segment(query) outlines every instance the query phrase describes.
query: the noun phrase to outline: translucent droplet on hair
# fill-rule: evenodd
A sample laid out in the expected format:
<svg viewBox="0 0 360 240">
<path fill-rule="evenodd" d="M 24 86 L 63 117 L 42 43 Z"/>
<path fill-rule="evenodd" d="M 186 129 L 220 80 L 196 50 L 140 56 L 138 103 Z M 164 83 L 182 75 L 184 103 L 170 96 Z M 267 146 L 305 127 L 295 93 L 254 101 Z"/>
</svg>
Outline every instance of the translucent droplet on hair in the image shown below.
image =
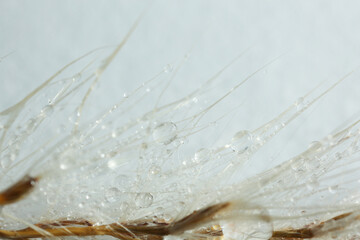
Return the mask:
<svg viewBox="0 0 360 240">
<path fill-rule="evenodd" d="M 140 193 L 136 195 L 135 199 L 135 203 L 137 207 L 143 208 L 151 206 L 153 202 L 153 195 L 150 193 Z"/>
<path fill-rule="evenodd" d="M 11 160 L 10 156 L 5 156 L 1 161 L 0 163 L 2 168 L 5 169 L 9 168 L 12 164 L 12 160 Z"/>
<path fill-rule="evenodd" d="M 175 124 L 171 122 L 167 122 L 159 124 L 156 128 L 155 126 L 155 128 L 152 135 L 153 135 L 153 139 L 158 143 L 166 145 L 170 143 L 176 139 L 177 135 L 177 128 Z"/>
<path fill-rule="evenodd" d="M 239 153 L 242 153 L 248 150 L 253 143 L 253 137 L 250 131 L 246 130 L 242 130 L 234 134 L 234 135 L 231 141 L 231 149 Z"/>
<path fill-rule="evenodd" d="M 81 73 L 79 73 L 75 74 L 72 78 L 73 83 L 74 82 L 80 80 L 81 78 Z"/>
<path fill-rule="evenodd" d="M 164 68 L 164 72 L 167 73 L 169 73 L 173 71 L 173 66 L 171 64 L 167 64 Z"/>
<path fill-rule="evenodd" d="M 193 160 L 193 162 L 197 163 L 209 161 L 209 159 L 211 159 L 213 154 L 211 150 L 204 148 L 202 148 L 198 150 L 195 154 Z"/>
<path fill-rule="evenodd" d="M 160 173 L 161 172 L 161 168 L 157 165 L 154 165 L 150 167 L 149 172 L 150 174 L 155 175 Z"/>
<path fill-rule="evenodd" d="M 302 97 L 300 97 L 294 104 L 296 107 L 297 111 L 299 111 L 305 108 L 306 104 L 305 103 L 305 99 Z"/>
<path fill-rule="evenodd" d="M 54 111 L 54 106 L 51 104 L 46 105 L 41 111 L 41 114 L 45 117 L 52 115 Z"/>
<path fill-rule="evenodd" d="M 117 201 L 120 195 L 120 192 L 118 188 L 114 187 L 113 187 L 109 189 L 108 189 L 105 194 L 105 197 L 108 202 L 112 203 Z"/>
</svg>

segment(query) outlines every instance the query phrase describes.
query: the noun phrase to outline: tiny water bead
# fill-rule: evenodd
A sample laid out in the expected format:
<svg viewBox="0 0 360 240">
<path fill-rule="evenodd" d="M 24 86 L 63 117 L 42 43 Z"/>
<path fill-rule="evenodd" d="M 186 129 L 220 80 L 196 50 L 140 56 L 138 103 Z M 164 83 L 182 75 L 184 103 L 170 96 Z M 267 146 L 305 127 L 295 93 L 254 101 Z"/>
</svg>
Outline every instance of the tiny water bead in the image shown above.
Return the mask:
<svg viewBox="0 0 360 240">
<path fill-rule="evenodd" d="M 338 185 L 333 185 L 335 186 L 329 186 L 328 189 L 329 193 L 333 194 L 337 193 L 338 187 Z"/>
<path fill-rule="evenodd" d="M 162 70 L 166 73 L 169 73 L 173 71 L 173 66 L 171 64 L 167 64 L 164 68 L 164 70 Z"/>
<path fill-rule="evenodd" d="M 149 173 L 153 175 L 159 174 L 161 171 L 161 167 L 157 165 L 152 165 L 149 170 Z"/>
<path fill-rule="evenodd" d="M 72 81 L 75 82 L 81 79 L 81 75 L 82 77 L 81 73 L 79 73 L 75 74 L 72 78 Z"/>
<path fill-rule="evenodd" d="M 119 165 L 117 161 L 113 159 L 112 159 L 108 161 L 107 164 L 108 168 L 113 170 L 117 168 Z"/>
<path fill-rule="evenodd" d="M 300 98 L 296 100 L 294 104 L 297 110 L 298 111 L 299 111 L 305 108 L 306 106 L 305 99 L 302 97 L 300 97 Z"/>
<path fill-rule="evenodd" d="M 51 104 L 49 104 L 45 106 L 41 111 L 41 115 L 45 117 L 52 115 L 54 111 L 54 106 Z"/>
<path fill-rule="evenodd" d="M 142 208 L 148 207 L 152 205 L 153 201 L 153 195 L 150 193 L 138 193 L 135 198 L 135 203 L 137 207 Z"/>
<path fill-rule="evenodd" d="M 105 197 L 107 201 L 111 203 L 116 202 L 119 198 L 121 194 L 120 190 L 118 188 L 114 187 L 113 187 L 109 189 L 108 189 L 105 194 Z"/>
<path fill-rule="evenodd" d="M 129 213 L 130 209 L 130 205 L 126 202 L 123 202 L 119 204 L 119 209 L 121 212 L 121 213 L 125 215 Z"/>
<path fill-rule="evenodd" d="M 307 184 L 306 182 L 306 188 L 307 186 L 308 190 L 313 191 L 319 186 L 319 184 L 318 180 L 316 176 L 311 176 L 308 180 Z"/>
<path fill-rule="evenodd" d="M 1 160 L 0 164 L 3 169 L 7 169 L 8 168 L 12 165 L 12 161 L 10 156 L 6 156 Z"/>
<path fill-rule="evenodd" d="M 208 161 L 212 158 L 213 154 L 213 153 L 210 149 L 202 148 L 198 150 L 195 154 L 193 160 L 194 163 L 199 163 Z"/>
<path fill-rule="evenodd" d="M 320 169 L 322 160 L 318 157 L 316 156 L 313 158 L 309 159 L 305 159 L 304 161 L 304 165 L 305 167 L 308 172 L 314 171 Z"/>
<path fill-rule="evenodd" d="M 155 128 L 152 135 L 153 135 L 153 139 L 158 143 L 166 145 L 169 144 L 176 139 L 177 135 L 177 127 L 174 123 L 170 122 L 164 122 L 155 127 Z"/>
<path fill-rule="evenodd" d="M 47 202 L 49 205 L 53 205 L 57 202 L 57 198 L 56 194 L 47 194 L 46 198 Z"/>
<path fill-rule="evenodd" d="M 31 118 L 26 122 L 25 129 L 27 133 L 32 133 L 34 130 L 37 124 L 38 120 L 35 118 Z"/>
</svg>

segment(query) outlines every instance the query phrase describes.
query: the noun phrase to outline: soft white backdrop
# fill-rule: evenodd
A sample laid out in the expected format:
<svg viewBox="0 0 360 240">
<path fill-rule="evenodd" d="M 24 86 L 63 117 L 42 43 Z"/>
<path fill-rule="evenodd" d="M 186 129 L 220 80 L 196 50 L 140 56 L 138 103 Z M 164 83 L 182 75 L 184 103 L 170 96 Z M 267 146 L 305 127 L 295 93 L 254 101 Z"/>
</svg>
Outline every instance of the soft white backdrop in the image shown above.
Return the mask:
<svg viewBox="0 0 360 240">
<path fill-rule="evenodd" d="M 244 78 L 248 74 L 280 55 L 281 57 L 237 91 L 214 113 L 220 115 L 231 111 L 240 104 L 240 108 L 233 112 L 223 125 L 211 130 L 208 137 L 199 138 L 199 144 L 213 145 L 220 138 L 226 139 L 237 130 L 252 129 L 276 116 L 289 105 L 323 81 L 327 87 L 360 64 L 360 34 L 358 30 L 360 2 L 356 1 L 294 1 L 277 0 L 269 1 L 118 1 L 114 0 L 104 1 L 40 0 L 34 1 L 0 0 L 0 56 L 10 55 L 0 60 L 0 108 L 4 109 L 19 100 L 62 66 L 84 53 L 101 46 L 114 46 L 120 42 L 136 19 L 145 11 L 138 27 L 99 85 L 99 105 L 113 101 L 162 70 L 168 64 L 176 64 L 188 53 L 189 57 L 166 92 L 169 99 L 182 96 L 201 84 L 246 49 L 251 48 L 218 81 L 209 97 L 209 101 L 214 100 Z M 286 133 L 282 133 L 259 157 L 281 161 L 305 149 L 310 142 L 325 136 L 359 111 L 360 89 L 359 71 L 357 71 L 296 122 L 291 125 Z"/>
</svg>

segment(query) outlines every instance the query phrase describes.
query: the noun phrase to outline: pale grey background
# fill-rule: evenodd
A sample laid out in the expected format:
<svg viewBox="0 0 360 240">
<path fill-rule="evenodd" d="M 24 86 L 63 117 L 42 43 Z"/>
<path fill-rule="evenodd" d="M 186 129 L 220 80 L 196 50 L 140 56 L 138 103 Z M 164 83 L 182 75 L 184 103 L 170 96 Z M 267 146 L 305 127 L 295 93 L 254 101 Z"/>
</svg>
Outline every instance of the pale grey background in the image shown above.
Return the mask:
<svg viewBox="0 0 360 240">
<path fill-rule="evenodd" d="M 169 63 L 176 62 L 191 50 L 191 55 L 168 91 L 169 95 L 182 96 L 202 83 L 248 47 L 252 47 L 245 56 L 223 75 L 217 88 L 220 93 L 224 93 L 251 72 L 259 68 L 271 59 L 283 55 L 278 60 L 231 96 L 231 100 L 221 108 L 221 113 L 228 112 L 241 102 L 242 107 L 231 116 L 232 120 L 211 134 L 214 144 L 216 139 L 229 136 L 235 131 L 242 129 L 252 129 L 274 116 L 325 79 L 327 86 L 360 65 L 360 36 L 358 28 L 360 21 L 360 1 L 318 1 L 289 0 L 257 1 L 148 1 L 42 0 L 30 1 L 0 0 L 0 56 L 14 52 L 0 62 L 0 108 L 2 109 L 19 100 L 62 66 L 84 53 L 101 46 L 118 44 L 139 15 L 146 10 L 138 28 L 109 71 L 106 80 L 98 90 L 106 92 L 101 101 L 111 101 L 154 75 Z M 338 87 L 294 124 L 271 145 L 271 149 L 265 150 L 260 158 L 286 159 L 304 149 L 312 141 L 325 136 L 341 123 L 358 113 L 360 96 L 359 72 L 355 72 L 352 76 Z M 208 138 L 198 140 L 209 144 Z"/>
</svg>

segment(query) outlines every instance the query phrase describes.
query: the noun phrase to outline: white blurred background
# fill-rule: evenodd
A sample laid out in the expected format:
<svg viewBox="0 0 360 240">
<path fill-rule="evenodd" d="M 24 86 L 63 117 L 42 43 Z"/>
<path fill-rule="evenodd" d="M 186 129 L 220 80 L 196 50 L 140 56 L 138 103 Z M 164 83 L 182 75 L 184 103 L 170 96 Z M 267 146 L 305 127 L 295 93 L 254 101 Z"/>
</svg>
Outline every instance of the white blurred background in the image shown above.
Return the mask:
<svg viewBox="0 0 360 240">
<path fill-rule="evenodd" d="M 207 97 L 209 102 L 214 101 L 236 84 L 274 58 L 281 57 L 236 91 L 212 112 L 213 116 L 228 114 L 221 124 L 209 129 L 198 138 L 198 145 L 214 146 L 222 139 L 227 140 L 238 130 L 255 128 L 276 116 L 289 105 L 321 83 L 323 90 L 360 65 L 359 1 L 319 1 L 284 0 L 262 1 L 201 1 L 149 1 L 43 0 L 32 1 L 0 0 L 0 54 L 2 58 L 0 64 L 0 109 L 4 109 L 15 103 L 67 63 L 95 48 L 118 45 L 137 18 L 145 11 L 138 27 L 100 82 L 97 92 L 100 99 L 95 107 L 118 100 L 125 93 L 138 86 L 170 64 L 176 67 L 186 54 L 190 54 L 166 92 L 166 99 L 174 99 L 185 95 L 208 79 L 246 49 L 251 48 L 219 78 Z M 258 154 L 259 161 L 255 164 L 265 164 L 261 159 L 268 158 L 267 164 L 280 162 L 305 150 L 311 141 L 320 139 L 358 113 L 360 98 L 359 69 L 291 125 Z"/>
</svg>

